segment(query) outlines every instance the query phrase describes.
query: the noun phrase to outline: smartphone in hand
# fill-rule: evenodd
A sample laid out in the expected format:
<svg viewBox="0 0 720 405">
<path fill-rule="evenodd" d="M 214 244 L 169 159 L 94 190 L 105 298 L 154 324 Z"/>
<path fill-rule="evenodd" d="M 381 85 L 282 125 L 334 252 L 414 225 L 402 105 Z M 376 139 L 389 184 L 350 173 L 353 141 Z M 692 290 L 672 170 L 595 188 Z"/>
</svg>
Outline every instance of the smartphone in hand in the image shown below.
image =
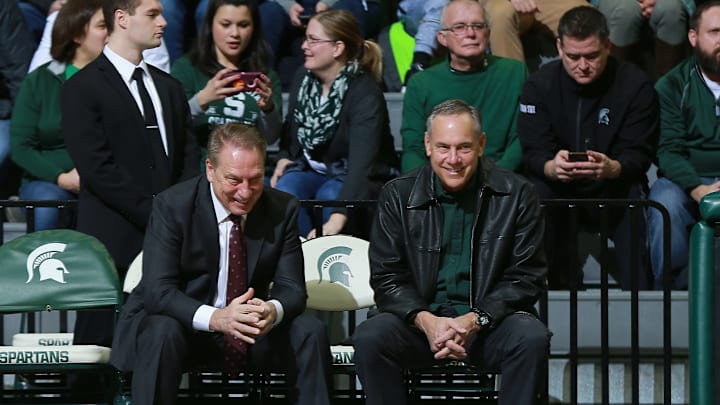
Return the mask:
<svg viewBox="0 0 720 405">
<path fill-rule="evenodd" d="M 574 152 L 570 151 L 572 152 L 568 152 L 568 161 L 571 162 L 584 162 L 589 160 L 586 152 Z"/>
<path fill-rule="evenodd" d="M 233 87 L 245 92 L 253 91 L 257 88 L 256 79 L 259 79 L 261 72 L 249 72 L 233 71 L 224 75 L 223 78 L 239 75 L 235 80 L 231 81 L 228 85 L 228 87 Z"/>
</svg>

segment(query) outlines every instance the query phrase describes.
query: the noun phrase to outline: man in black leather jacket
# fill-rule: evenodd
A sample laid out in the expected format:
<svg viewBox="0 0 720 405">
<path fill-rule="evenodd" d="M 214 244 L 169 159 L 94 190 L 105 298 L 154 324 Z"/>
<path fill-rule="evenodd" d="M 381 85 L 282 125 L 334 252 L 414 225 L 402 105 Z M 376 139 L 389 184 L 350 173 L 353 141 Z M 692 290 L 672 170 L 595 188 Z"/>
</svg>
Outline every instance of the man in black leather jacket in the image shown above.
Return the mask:
<svg viewBox="0 0 720 405">
<path fill-rule="evenodd" d="M 367 404 L 405 404 L 406 396 L 403 386 L 403 368 L 417 368 L 452 360 L 462 360 L 489 369 L 500 369 L 503 378 L 499 404 L 533 404 L 546 375 L 550 333 L 534 314 L 533 306 L 546 288 L 546 265 L 542 245 L 544 225 L 538 198 L 531 183 L 481 157 L 486 140 L 477 109 L 459 100 L 450 100 L 436 106 L 428 118 L 425 146 L 430 162 L 423 167 L 389 182 L 381 193 L 370 239 L 371 284 L 380 313 L 360 325 L 353 336 L 356 367 L 367 396 Z"/>
</svg>

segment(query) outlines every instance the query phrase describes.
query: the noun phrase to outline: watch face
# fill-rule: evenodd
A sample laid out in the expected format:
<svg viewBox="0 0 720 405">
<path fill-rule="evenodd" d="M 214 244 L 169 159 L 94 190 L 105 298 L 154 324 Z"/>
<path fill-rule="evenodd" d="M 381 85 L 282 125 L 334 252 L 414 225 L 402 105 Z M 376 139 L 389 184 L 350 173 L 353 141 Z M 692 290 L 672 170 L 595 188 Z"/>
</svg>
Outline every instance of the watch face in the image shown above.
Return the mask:
<svg viewBox="0 0 720 405">
<path fill-rule="evenodd" d="M 480 326 L 485 326 L 489 324 L 489 319 L 487 315 L 482 314 L 478 316 L 478 319 Z"/>
</svg>

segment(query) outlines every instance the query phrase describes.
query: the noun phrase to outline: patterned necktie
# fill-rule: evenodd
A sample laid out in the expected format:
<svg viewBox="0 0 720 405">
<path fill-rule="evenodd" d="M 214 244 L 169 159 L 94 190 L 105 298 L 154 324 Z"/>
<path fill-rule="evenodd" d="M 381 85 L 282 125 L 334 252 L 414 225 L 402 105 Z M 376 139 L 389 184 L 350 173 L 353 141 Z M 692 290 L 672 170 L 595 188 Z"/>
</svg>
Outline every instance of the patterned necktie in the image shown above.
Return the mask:
<svg viewBox="0 0 720 405">
<path fill-rule="evenodd" d="M 232 300 L 247 291 L 247 271 L 246 248 L 242 228 L 242 218 L 231 214 L 230 219 L 233 223 L 230 233 L 228 247 L 228 278 L 226 288 L 226 305 L 229 305 Z M 247 353 L 247 343 L 226 333 L 225 337 L 224 358 L 224 363 L 226 371 L 234 375 L 238 374 L 240 370 L 244 367 Z"/>
</svg>

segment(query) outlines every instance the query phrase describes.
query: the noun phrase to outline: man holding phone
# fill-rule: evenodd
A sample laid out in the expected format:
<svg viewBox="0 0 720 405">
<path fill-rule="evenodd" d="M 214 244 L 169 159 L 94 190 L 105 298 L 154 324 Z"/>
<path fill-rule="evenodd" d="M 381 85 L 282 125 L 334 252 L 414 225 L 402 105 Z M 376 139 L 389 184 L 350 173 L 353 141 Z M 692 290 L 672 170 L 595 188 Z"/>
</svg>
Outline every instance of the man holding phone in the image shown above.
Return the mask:
<svg viewBox="0 0 720 405">
<path fill-rule="evenodd" d="M 610 43 L 607 23 L 603 14 L 588 5 L 569 10 L 561 19 L 558 29 L 557 49 L 561 60 L 549 63 L 528 79 L 522 91 L 517 127 L 526 174 L 535 185 L 542 199 L 559 198 L 646 198 L 648 187 L 646 173 L 651 163 L 659 134 L 659 113 L 658 100 L 651 80 L 634 65 L 619 62 L 610 56 Z M 547 223 L 546 236 L 550 288 L 567 288 L 569 271 L 577 271 L 577 258 L 567 257 L 567 246 L 575 236 L 562 227 L 566 220 L 567 210 L 546 209 Z M 639 287 L 644 288 L 648 285 L 647 257 L 644 251 L 638 256 L 638 262 L 630 263 L 630 237 L 646 239 L 644 217 L 642 229 L 631 234 L 630 216 L 624 209 L 610 210 L 610 231 L 618 253 L 621 288 L 630 288 L 630 272 L 639 271 Z M 580 225 L 594 229 L 599 225 L 600 213 L 589 209 L 581 212 Z"/>
</svg>

